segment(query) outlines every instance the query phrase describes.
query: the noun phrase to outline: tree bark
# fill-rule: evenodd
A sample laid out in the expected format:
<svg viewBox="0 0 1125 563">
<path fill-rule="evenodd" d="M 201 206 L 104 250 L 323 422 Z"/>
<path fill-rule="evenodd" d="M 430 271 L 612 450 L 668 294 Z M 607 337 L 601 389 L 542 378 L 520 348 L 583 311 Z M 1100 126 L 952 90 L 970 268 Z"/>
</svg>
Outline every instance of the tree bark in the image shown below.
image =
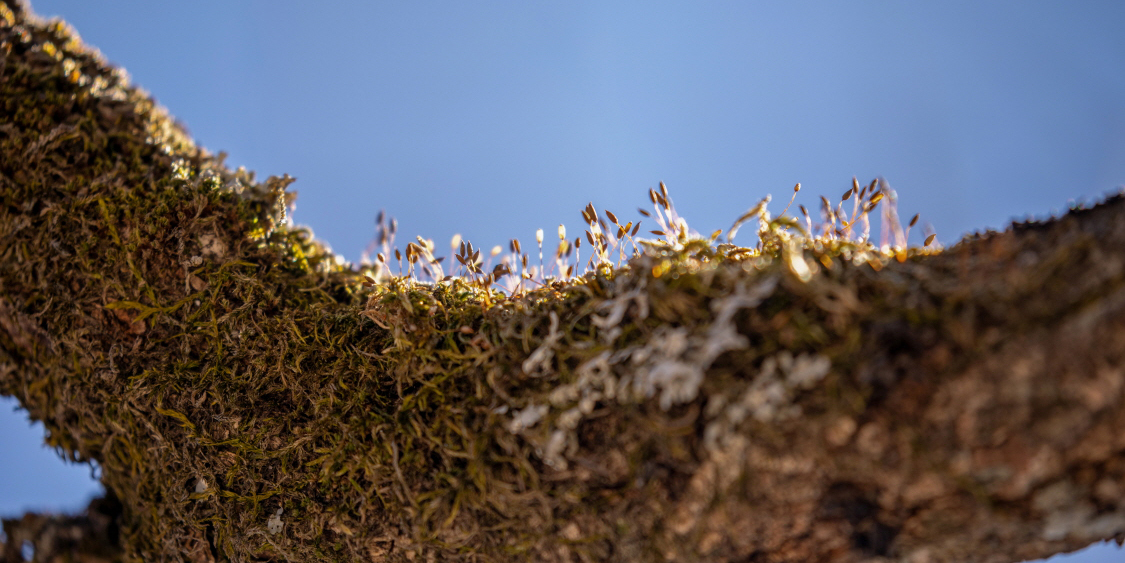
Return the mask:
<svg viewBox="0 0 1125 563">
<path fill-rule="evenodd" d="M 56 560 L 515 561 L 1005 562 L 1044 557 L 1106 539 L 1125 540 L 1125 197 L 1118 194 L 1091 208 L 965 239 L 945 252 L 910 252 L 901 262 L 856 245 L 829 246 L 776 231 L 761 257 L 707 244 L 650 245 L 620 270 L 605 269 L 509 298 L 460 279 L 430 285 L 399 278 L 372 286 L 284 218 L 289 178 L 258 181 L 201 150 L 152 100 L 85 46 L 65 24 L 41 22 L 25 6 L 4 0 L 0 23 L 0 392 L 13 396 L 49 430 L 48 443 L 75 460 L 98 460 L 110 499 L 99 505 L 97 524 L 76 541 L 39 552 Z M 18 561 L 16 538 L 58 537 L 64 527 L 31 517 L 6 522 L 5 560 Z"/>
</svg>

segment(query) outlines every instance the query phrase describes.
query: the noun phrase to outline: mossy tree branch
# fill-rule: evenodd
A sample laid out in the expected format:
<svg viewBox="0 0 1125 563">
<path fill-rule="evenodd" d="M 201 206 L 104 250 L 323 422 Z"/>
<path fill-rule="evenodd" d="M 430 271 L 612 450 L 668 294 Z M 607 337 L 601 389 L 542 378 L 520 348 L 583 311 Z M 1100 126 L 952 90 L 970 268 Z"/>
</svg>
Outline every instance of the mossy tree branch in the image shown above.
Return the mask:
<svg viewBox="0 0 1125 563">
<path fill-rule="evenodd" d="M 4 1 L 0 19 L 0 392 L 14 397 L 49 430 L 48 442 L 73 460 L 98 460 L 120 532 L 90 534 L 96 548 L 68 545 L 75 552 L 135 560 L 211 560 L 718 561 L 1010 561 L 1047 556 L 1125 533 L 1125 197 L 1058 218 L 968 239 L 941 253 L 910 253 L 902 261 L 780 237 L 776 251 L 750 259 L 706 245 L 653 245 L 620 270 L 606 269 L 509 299 L 460 280 L 428 285 L 397 278 L 372 287 L 284 218 L 287 178 L 257 182 L 196 147 L 172 120 L 61 24 L 40 22 L 21 5 Z M 9 521 L 9 539 L 22 529 Z"/>
</svg>

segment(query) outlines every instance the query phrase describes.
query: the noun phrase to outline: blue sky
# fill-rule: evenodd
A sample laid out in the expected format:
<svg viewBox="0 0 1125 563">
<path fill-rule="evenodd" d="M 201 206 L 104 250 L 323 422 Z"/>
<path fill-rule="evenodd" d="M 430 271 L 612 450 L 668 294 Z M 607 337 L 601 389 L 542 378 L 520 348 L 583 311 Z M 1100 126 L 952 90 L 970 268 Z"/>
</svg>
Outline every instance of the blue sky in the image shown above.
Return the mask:
<svg viewBox="0 0 1125 563">
<path fill-rule="evenodd" d="M 433 237 L 440 252 L 455 232 L 485 249 L 517 236 L 527 247 L 538 227 L 551 234 L 561 222 L 579 235 L 580 210 L 588 201 L 634 221 L 649 188 L 664 180 L 681 214 L 701 233 L 725 227 L 768 192 L 783 200 L 797 181 L 804 185 L 799 201 L 815 209 L 818 195 L 839 198 L 855 175 L 863 182 L 882 175 L 899 193 L 901 215 L 921 214 L 947 246 L 974 229 L 1002 229 L 1011 218 L 1063 210 L 1071 199 L 1093 199 L 1125 183 L 1125 2 L 658 2 L 426 2 L 380 3 L 225 1 L 171 2 L 39 0 L 32 4 L 41 15 L 61 15 L 184 123 L 202 145 L 264 175 L 290 173 L 299 196 L 295 218 L 353 262 L 373 236 L 373 218 L 380 208 L 399 219 L 400 240 Z M 0 486 L 0 513 L 11 513 L 29 501 L 3 490 Z M 4 418 L 3 451 L 8 451 L 8 428 L 27 424 Z M 3 463 L 2 471 L 32 471 L 21 463 Z"/>
</svg>

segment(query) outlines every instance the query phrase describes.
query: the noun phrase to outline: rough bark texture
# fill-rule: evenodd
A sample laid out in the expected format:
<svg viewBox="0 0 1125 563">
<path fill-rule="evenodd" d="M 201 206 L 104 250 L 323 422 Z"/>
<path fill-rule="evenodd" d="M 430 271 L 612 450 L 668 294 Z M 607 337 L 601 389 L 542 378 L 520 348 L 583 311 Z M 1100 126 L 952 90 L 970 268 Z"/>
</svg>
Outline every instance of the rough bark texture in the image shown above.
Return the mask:
<svg viewBox="0 0 1125 563">
<path fill-rule="evenodd" d="M 47 441 L 75 460 L 97 459 L 111 497 L 80 519 L 7 520 L 4 561 L 18 561 L 21 540 L 39 542 L 38 556 L 51 560 L 514 561 L 1006 562 L 1045 557 L 1125 533 L 1125 196 L 1054 219 L 969 238 L 942 253 L 905 253 L 899 261 L 849 245 L 829 247 L 777 231 L 763 218 L 763 253 L 752 257 L 722 245 L 651 245 L 621 270 L 606 269 L 509 300 L 461 281 L 430 285 L 395 279 L 373 287 L 283 220 L 287 178 L 258 183 L 197 148 L 152 101 L 85 47 L 64 24 L 39 22 L 21 5 L 3 2 L 0 11 L 0 392 L 14 396 L 51 432 Z"/>
</svg>

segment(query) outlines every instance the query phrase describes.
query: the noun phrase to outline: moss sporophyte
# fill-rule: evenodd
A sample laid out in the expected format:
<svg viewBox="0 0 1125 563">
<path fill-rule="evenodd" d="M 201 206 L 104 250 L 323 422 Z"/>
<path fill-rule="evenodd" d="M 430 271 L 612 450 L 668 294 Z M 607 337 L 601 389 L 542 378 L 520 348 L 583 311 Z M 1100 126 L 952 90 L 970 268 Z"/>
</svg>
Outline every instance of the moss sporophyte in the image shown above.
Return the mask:
<svg viewBox="0 0 1125 563">
<path fill-rule="evenodd" d="M 803 222 L 784 215 L 773 219 L 768 210 L 768 196 L 738 218 L 725 234 L 725 242 L 718 243 L 722 230 L 702 238 L 676 212 L 664 183 L 648 193 L 654 210 L 638 212 L 658 223 L 657 239 L 636 238 L 642 220 L 621 225 L 616 214 L 606 209 L 602 220 L 591 202 L 582 212 L 592 256 L 585 263 L 569 260 L 581 247 L 582 236 L 569 243 L 562 224 L 551 270 L 530 266 L 518 240 L 512 239 L 508 251 L 493 268 L 490 261 L 503 251 L 494 248 L 486 264 L 479 250 L 456 234 L 451 243 L 459 268 L 441 277 L 441 259 L 432 256 L 433 242 L 419 238 L 420 250 L 408 251 L 409 275 L 388 276 L 385 260 L 381 259 L 364 269 L 365 285 L 376 291 L 363 314 L 394 335 L 394 348 L 412 352 L 431 348 L 444 337 L 431 319 L 470 307 L 485 318 L 500 317 L 503 326 L 528 308 L 560 303 L 593 298 L 562 331 L 558 312 L 550 309 L 545 333 L 518 366 L 527 377 L 562 380 L 537 400 L 494 406 L 495 414 L 512 413 L 506 428 L 533 443 L 537 455 L 551 468 L 567 470 L 567 453 L 577 451 L 577 426 L 606 401 L 633 404 L 655 398 L 662 411 L 696 400 L 710 366 L 725 352 L 750 347 L 733 322 L 739 310 L 755 308 L 772 295 L 782 272 L 804 282 L 839 260 L 880 269 L 883 262 L 939 252 L 931 235 L 923 248 L 905 246 L 916 215 L 904 229 L 897 219 L 895 193 L 880 179 L 860 188 L 856 179 L 835 207 L 822 197 L 821 219 L 815 223 L 802 205 Z M 822 379 L 829 372 L 830 360 L 818 354 L 793 355 L 785 352 L 763 358 L 761 375 L 735 400 L 712 397 L 705 443 L 714 448 L 725 426 L 736 425 L 749 415 L 761 421 L 800 413 L 791 403 L 792 395 Z M 662 325 L 639 331 L 651 313 L 649 283 L 659 282 L 674 290 L 681 276 L 707 284 L 730 267 L 759 274 L 755 283 L 736 284 L 732 293 L 710 300 L 711 323 L 696 327 Z M 390 255 L 394 230 L 379 213 L 378 257 Z M 732 243 L 742 225 L 756 220 L 758 243 L 754 248 Z M 571 341 L 581 338 L 588 353 L 573 353 L 564 363 L 555 353 L 566 334 Z M 870 217 L 882 207 L 883 234 L 879 246 L 870 242 Z M 674 293 L 655 304 L 667 319 L 679 318 Z M 463 318 L 440 323 L 456 334 L 474 334 L 473 324 Z M 479 338 L 469 343 L 476 353 L 486 353 L 492 348 Z M 535 234 L 542 262 L 543 230 Z M 420 272 L 430 278 L 424 282 L 409 274 Z M 530 342 L 526 324 L 522 339 Z M 581 263 L 582 275 L 573 274 Z"/>
<path fill-rule="evenodd" d="M 1121 285 L 1105 244 L 1124 239 L 1103 216 L 1115 203 L 1071 213 L 1087 220 L 1017 228 L 1004 237 L 970 239 L 954 257 L 927 232 L 922 247 L 907 244 L 919 218 L 899 221 L 896 194 L 883 180 L 852 184 L 835 203 L 822 196 L 818 213 L 791 202 L 775 217 L 765 197 L 725 229 L 700 235 L 677 213 L 664 183 L 647 192 L 651 205 L 634 219 L 588 204 L 580 212 L 583 228 L 488 248 L 454 236 L 448 260 L 434 240 L 418 237 L 401 245 L 396 221 L 382 212 L 364 262 L 353 268 L 288 219 L 292 177 L 257 178 L 198 147 L 164 111 L 60 22 L 40 22 L 22 4 L 0 3 L 0 108 L 0 388 L 48 426 L 48 443 L 75 460 L 98 460 L 106 489 L 119 506 L 120 543 L 128 560 L 226 560 L 695 561 L 700 560 L 849 561 L 957 547 L 934 538 L 967 537 L 981 550 L 999 536 L 1032 547 L 1078 541 L 1067 523 L 1105 520 L 1093 508 L 1053 526 L 1045 545 L 1029 541 L 1016 524 L 1039 519 L 1028 492 L 1069 466 L 1117 467 L 1093 445 L 1056 464 L 1052 456 L 1066 436 L 1116 436 L 1097 393 L 1056 388 L 1080 362 L 1103 362 L 1079 373 L 1110 373 L 1111 306 L 1099 299 Z M 1068 434 L 1045 428 L 1012 438 L 1041 407 L 1067 420 Z M 961 520 L 944 519 L 939 506 L 964 507 Z M 1048 348 L 1058 353 L 1025 365 L 1020 358 Z M 1036 242 L 1040 232 L 1063 233 L 1053 246 Z M 1064 334 L 1047 330 L 1081 313 Z M 1073 389 L 1102 389 L 1094 384 L 1073 376 Z M 1103 490 L 1081 481 L 1065 491 Z M 1005 345 L 1043 336 L 1018 350 Z"/>
</svg>

